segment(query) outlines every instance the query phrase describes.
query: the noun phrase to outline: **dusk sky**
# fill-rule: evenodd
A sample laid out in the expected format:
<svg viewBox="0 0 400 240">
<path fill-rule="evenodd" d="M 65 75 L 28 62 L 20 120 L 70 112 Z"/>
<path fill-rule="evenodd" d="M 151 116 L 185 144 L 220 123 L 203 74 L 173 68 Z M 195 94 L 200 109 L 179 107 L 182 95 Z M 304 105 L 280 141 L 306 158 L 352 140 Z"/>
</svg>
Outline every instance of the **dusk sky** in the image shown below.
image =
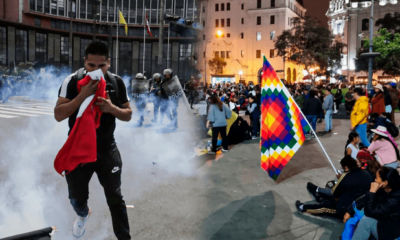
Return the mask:
<svg viewBox="0 0 400 240">
<path fill-rule="evenodd" d="M 307 10 L 306 14 L 309 16 L 317 18 L 320 21 L 325 25 L 323 26 L 327 26 L 327 22 L 328 20 L 325 14 L 326 14 L 329 4 L 329 0 L 303 0 L 304 2 L 305 7 Z"/>
</svg>

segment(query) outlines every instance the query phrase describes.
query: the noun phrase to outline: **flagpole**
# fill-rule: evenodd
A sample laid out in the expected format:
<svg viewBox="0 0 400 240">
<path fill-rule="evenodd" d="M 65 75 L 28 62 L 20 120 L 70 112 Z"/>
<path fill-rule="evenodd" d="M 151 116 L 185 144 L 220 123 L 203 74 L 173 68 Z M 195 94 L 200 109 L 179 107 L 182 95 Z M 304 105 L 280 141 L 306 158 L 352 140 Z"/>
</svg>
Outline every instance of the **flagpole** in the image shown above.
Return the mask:
<svg viewBox="0 0 400 240">
<path fill-rule="evenodd" d="M 116 45 L 116 65 L 115 74 L 118 74 L 118 47 L 119 43 L 118 45 L 119 28 L 119 23 L 120 17 L 119 17 L 120 15 L 119 10 L 119 6 L 117 6 L 117 14 L 118 12 L 117 24 Z"/>
<path fill-rule="evenodd" d="M 337 170 L 334 165 L 330 158 L 325 149 L 311 125 L 306 117 L 299 106 L 297 104 L 291 95 L 286 87 L 282 82 L 283 81 L 279 80 L 284 88 L 285 94 L 291 98 L 293 103 L 296 105 L 302 115 L 304 119 L 310 127 L 311 130 L 315 136 L 318 142 L 327 158 L 335 172 L 336 175 L 338 173 Z"/>
<path fill-rule="evenodd" d="M 144 12 L 143 16 L 144 24 L 144 39 L 143 56 L 143 76 L 145 73 L 145 61 L 146 57 L 145 54 L 146 44 L 145 46 L 146 42 L 146 27 L 147 23 L 146 14 L 145 16 L 146 12 L 145 1 L 143 0 Z"/>
<path fill-rule="evenodd" d="M 170 65 L 169 61 L 172 59 L 169 59 L 170 51 L 170 22 L 168 25 L 168 36 L 167 51 L 167 68 L 169 68 L 169 63 Z"/>
</svg>

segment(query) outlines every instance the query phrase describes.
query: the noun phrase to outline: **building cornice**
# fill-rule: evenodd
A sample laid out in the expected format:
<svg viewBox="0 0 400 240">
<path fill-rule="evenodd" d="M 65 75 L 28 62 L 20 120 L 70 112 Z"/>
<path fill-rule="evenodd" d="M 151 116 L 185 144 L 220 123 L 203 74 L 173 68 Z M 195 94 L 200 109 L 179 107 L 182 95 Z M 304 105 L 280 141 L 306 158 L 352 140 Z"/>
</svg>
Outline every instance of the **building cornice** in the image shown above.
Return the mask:
<svg viewBox="0 0 400 240">
<path fill-rule="evenodd" d="M 284 13 L 288 10 L 292 11 L 292 10 L 286 7 L 282 7 L 284 8 L 271 8 L 255 9 L 248 9 L 247 12 L 250 13 Z"/>
</svg>

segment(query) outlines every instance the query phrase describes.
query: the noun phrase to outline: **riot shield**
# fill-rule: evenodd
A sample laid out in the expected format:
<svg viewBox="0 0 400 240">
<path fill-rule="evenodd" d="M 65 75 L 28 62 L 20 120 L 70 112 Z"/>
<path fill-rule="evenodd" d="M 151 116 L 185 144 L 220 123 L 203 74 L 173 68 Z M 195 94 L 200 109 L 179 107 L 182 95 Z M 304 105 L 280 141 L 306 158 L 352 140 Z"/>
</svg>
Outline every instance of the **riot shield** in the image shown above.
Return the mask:
<svg viewBox="0 0 400 240">
<path fill-rule="evenodd" d="M 163 89 L 170 100 L 171 99 L 176 99 L 183 95 L 184 95 L 183 89 L 177 76 L 174 76 L 174 77 L 169 80 L 168 80 L 162 85 Z"/>
<path fill-rule="evenodd" d="M 132 97 L 137 98 L 141 97 L 142 96 L 147 96 L 150 92 L 149 93 L 150 84 L 150 80 L 141 80 L 133 79 L 132 82 Z"/>
</svg>

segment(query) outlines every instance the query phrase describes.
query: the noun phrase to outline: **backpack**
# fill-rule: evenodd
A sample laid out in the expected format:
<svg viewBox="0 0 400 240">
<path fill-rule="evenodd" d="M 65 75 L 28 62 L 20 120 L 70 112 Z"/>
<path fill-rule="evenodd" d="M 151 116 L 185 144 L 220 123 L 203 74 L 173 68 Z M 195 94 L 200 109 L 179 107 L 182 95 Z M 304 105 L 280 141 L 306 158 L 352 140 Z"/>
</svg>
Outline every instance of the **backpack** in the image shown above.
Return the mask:
<svg viewBox="0 0 400 240">
<path fill-rule="evenodd" d="M 108 71 L 107 74 L 107 78 L 109 79 L 110 83 L 107 83 L 106 88 L 107 91 L 109 91 L 109 94 L 112 101 L 113 102 L 117 103 L 116 106 L 120 107 L 121 109 L 122 105 L 119 100 L 118 95 L 119 97 L 118 86 L 115 77 L 115 75 Z M 84 68 L 80 68 L 77 72 L 77 76 L 78 80 L 81 80 L 85 75 L 85 70 Z M 110 91 L 110 90 L 114 90 L 115 91 Z"/>
</svg>

